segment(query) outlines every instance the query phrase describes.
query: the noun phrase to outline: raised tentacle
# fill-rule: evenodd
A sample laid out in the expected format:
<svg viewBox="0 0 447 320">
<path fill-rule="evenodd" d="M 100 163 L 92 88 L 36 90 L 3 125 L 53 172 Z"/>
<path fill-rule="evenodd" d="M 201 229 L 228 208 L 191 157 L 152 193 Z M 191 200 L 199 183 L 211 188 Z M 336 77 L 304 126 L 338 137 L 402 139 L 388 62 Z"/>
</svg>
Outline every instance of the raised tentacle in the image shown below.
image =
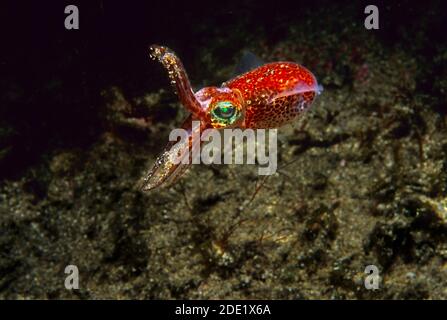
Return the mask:
<svg viewBox="0 0 447 320">
<path fill-rule="evenodd" d="M 174 87 L 181 103 L 198 118 L 200 118 L 205 114 L 195 96 L 186 72 L 181 61 L 180 60 L 173 51 L 166 47 L 156 45 L 152 45 L 150 48 L 150 57 L 155 60 L 156 59 L 165 67 L 168 73 L 171 83 Z"/>
</svg>

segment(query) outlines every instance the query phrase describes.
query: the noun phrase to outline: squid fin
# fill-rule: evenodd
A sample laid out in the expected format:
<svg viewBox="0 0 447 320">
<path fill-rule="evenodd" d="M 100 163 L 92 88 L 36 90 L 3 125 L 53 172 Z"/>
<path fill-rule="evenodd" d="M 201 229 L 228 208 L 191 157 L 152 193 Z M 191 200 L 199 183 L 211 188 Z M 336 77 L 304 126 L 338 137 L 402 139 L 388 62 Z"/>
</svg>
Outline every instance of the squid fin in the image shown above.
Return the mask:
<svg viewBox="0 0 447 320">
<path fill-rule="evenodd" d="M 265 62 L 253 53 L 250 51 L 244 51 L 242 56 L 239 61 L 234 71 L 234 75 L 233 76 L 235 77 L 242 74 L 257 68 L 265 64 Z"/>
</svg>

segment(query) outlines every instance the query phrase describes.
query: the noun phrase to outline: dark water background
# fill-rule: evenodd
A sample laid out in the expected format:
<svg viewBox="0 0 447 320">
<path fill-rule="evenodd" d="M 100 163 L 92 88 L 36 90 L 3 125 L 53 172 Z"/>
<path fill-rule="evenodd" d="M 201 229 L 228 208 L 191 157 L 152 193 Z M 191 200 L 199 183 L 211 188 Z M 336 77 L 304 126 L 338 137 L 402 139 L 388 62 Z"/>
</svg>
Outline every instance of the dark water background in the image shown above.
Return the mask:
<svg viewBox="0 0 447 320">
<path fill-rule="evenodd" d="M 234 64 L 234 60 L 240 50 L 248 45 L 247 38 L 261 39 L 270 45 L 286 38 L 290 28 L 304 23 L 306 15 L 322 11 L 326 14 L 346 17 L 337 27 L 342 30 L 344 22 L 362 23 L 364 3 L 352 4 L 345 2 L 335 5 L 330 1 L 299 1 L 276 5 L 271 3 L 259 4 L 254 1 L 194 3 L 166 1 L 163 6 L 142 0 L 130 5 L 115 1 L 108 3 L 99 1 L 82 3 L 81 29 L 75 32 L 66 32 L 63 23 L 65 2 L 50 5 L 36 4 L 5 4 L 4 37 L 2 82 L 7 94 L 2 110 L 2 119 L 14 128 L 15 134 L 3 144 L 15 146 L 1 168 L 3 175 L 23 174 L 23 169 L 46 151 L 63 146 L 85 146 L 92 142 L 102 130 L 96 105 L 100 103 L 98 96 L 101 89 L 114 85 L 121 87 L 125 94 L 136 95 L 155 89 L 166 83 L 165 74 L 148 63 L 147 46 L 158 42 L 175 50 L 189 68 L 190 77 L 194 79 L 211 78 L 213 72 L 201 63 L 200 58 L 206 51 L 221 63 L 227 65 Z M 407 1 L 398 1 L 393 4 L 384 5 L 380 13 L 381 29 L 373 33 L 385 47 L 413 48 L 415 37 L 422 32 L 426 40 L 416 49 L 421 58 L 431 60 L 435 52 L 435 47 L 445 42 L 442 3 L 436 1 L 427 3 Z M 315 25 L 314 34 L 322 33 L 321 25 Z M 429 91 L 432 85 L 427 82 L 420 90 Z M 314 18 L 325 20 L 325 15 Z"/>
</svg>

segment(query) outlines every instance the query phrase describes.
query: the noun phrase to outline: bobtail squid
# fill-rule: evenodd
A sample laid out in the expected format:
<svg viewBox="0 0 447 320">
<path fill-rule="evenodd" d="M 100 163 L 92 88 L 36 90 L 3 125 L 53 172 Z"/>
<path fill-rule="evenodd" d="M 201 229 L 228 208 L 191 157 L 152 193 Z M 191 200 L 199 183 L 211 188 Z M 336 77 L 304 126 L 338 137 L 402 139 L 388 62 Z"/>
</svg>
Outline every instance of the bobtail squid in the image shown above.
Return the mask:
<svg viewBox="0 0 447 320">
<path fill-rule="evenodd" d="M 191 139 L 196 130 L 203 131 L 210 128 L 220 129 L 224 128 L 259 129 L 277 128 L 294 120 L 303 112 L 310 107 L 315 98 L 322 90 L 315 77 L 308 69 L 296 63 L 290 62 L 276 62 L 264 64 L 223 83 L 220 87 L 206 87 L 194 92 L 182 63 L 175 53 L 165 46 L 151 45 L 150 50 L 150 57 L 154 60 L 158 60 L 165 68 L 178 96 L 181 104 L 191 113 L 183 123 L 182 128 L 188 132 L 189 138 L 182 143 L 169 142 L 162 153 L 156 160 L 152 168 L 144 177 L 142 183 L 143 190 L 150 190 L 162 185 L 171 184 L 187 170 L 189 164 L 173 162 L 173 156 L 196 147 L 202 142 Z M 199 121 L 199 126 L 192 127 L 192 120 Z"/>
</svg>

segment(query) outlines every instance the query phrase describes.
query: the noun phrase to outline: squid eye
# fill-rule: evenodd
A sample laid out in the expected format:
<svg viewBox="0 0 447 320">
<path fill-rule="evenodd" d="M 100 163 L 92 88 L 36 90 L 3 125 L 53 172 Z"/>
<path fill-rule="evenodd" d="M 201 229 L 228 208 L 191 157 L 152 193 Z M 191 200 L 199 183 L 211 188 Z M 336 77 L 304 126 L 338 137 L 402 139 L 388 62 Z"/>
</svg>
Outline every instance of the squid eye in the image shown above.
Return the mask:
<svg viewBox="0 0 447 320">
<path fill-rule="evenodd" d="M 222 119 L 228 119 L 232 117 L 235 114 L 236 110 L 234 106 L 229 102 L 219 102 L 213 110 L 212 112 L 214 116 L 215 116 Z"/>
<path fill-rule="evenodd" d="M 222 101 L 217 103 L 215 107 L 212 109 L 211 114 L 213 121 L 217 122 L 223 125 L 227 125 L 231 124 L 235 122 L 239 116 L 239 112 L 237 108 L 230 102 L 226 101 Z"/>
</svg>

